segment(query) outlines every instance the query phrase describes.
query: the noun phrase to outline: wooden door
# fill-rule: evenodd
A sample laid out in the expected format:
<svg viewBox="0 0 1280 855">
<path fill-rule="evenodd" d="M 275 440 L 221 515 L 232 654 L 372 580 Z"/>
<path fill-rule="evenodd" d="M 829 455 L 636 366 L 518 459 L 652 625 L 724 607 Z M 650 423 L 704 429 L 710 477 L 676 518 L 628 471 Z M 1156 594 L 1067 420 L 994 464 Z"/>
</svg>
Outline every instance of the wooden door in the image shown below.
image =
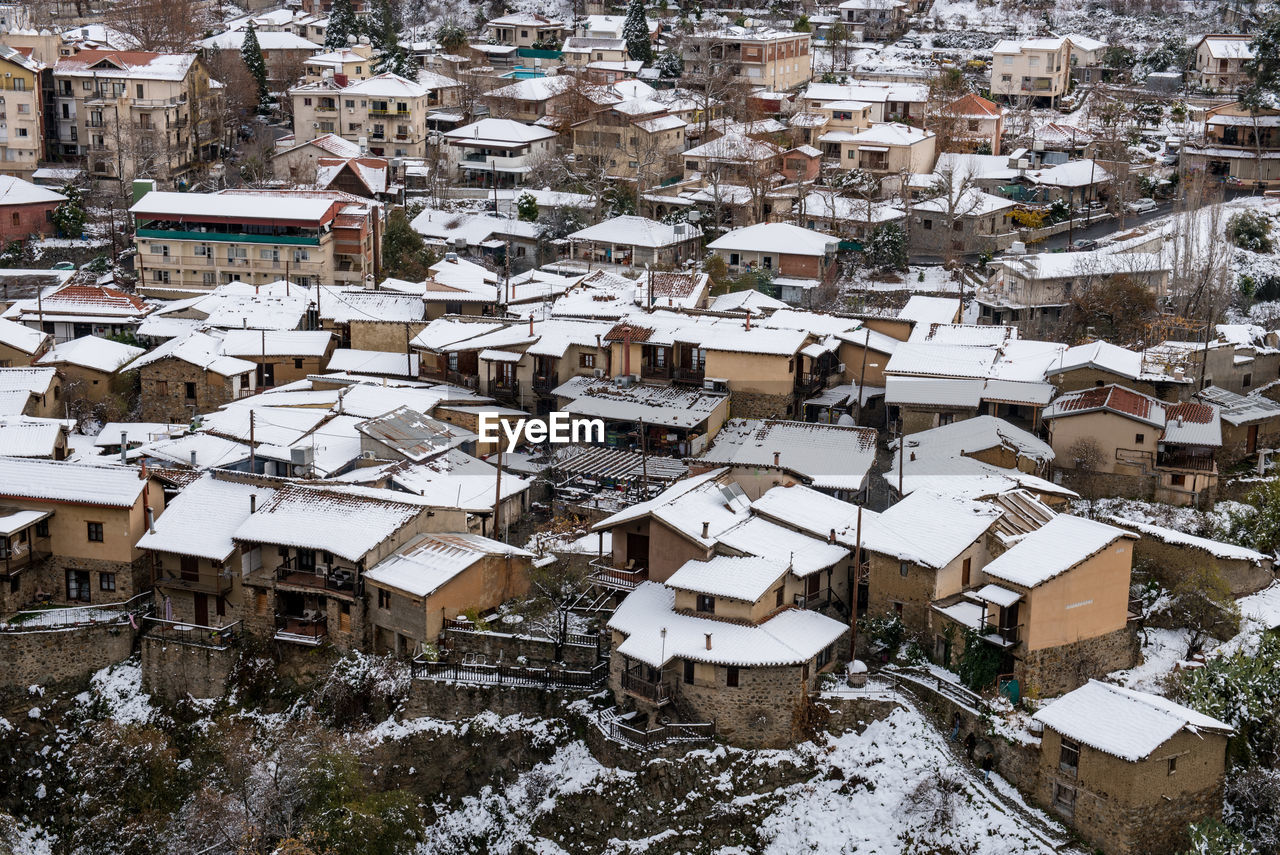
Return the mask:
<svg viewBox="0 0 1280 855">
<path fill-rule="evenodd" d="M 183 580 L 195 582 L 199 580 L 199 561 L 196 557 L 190 556 L 181 556 L 180 563 L 180 575 Z"/>
<path fill-rule="evenodd" d="M 1246 452 L 1251 454 L 1257 451 L 1259 428 L 1257 424 L 1248 425 L 1247 434 L 1247 443 Z"/>
<path fill-rule="evenodd" d="M 197 625 L 204 626 L 209 626 L 209 607 L 207 595 L 202 593 L 194 593 L 194 621 Z"/>
</svg>

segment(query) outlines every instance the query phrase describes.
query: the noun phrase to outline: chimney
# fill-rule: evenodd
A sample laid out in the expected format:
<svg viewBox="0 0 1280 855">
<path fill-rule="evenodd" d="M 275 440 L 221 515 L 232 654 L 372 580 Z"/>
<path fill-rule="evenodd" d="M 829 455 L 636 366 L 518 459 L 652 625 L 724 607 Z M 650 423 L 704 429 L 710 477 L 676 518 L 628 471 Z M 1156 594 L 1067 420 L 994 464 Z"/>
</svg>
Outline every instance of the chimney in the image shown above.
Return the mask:
<svg viewBox="0 0 1280 855">
<path fill-rule="evenodd" d="M 780 466 L 780 452 L 776 451 L 773 454 L 773 466 Z"/>
<path fill-rule="evenodd" d="M 530 315 L 529 320 L 529 333 L 531 336 L 534 335 L 534 319 L 532 315 Z"/>
<path fill-rule="evenodd" d="M 148 506 L 145 510 L 147 524 L 149 533 L 155 534 L 154 521 L 154 510 Z"/>
<path fill-rule="evenodd" d="M 828 541 L 830 544 L 834 544 L 836 541 L 836 530 L 832 527 L 829 532 Z"/>
<path fill-rule="evenodd" d="M 705 640 L 706 650 L 712 650 L 712 633 L 705 633 Z"/>
<path fill-rule="evenodd" d="M 749 309 L 746 316 L 745 329 L 750 330 L 751 328 L 751 314 Z"/>
<path fill-rule="evenodd" d="M 249 498 L 250 512 L 251 514 L 256 513 L 256 493 L 252 493 Z"/>
<path fill-rule="evenodd" d="M 127 439 L 128 435 L 128 431 L 121 431 L 121 444 L 120 461 L 123 465 L 127 463 L 127 457 L 128 443 Z"/>
<path fill-rule="evenodd" d="M 190 463 L 192 467 L 197 467 L 197 452 L 194 448 L 190 452 Z"/>
<path fill-rule="evenodd" d="M 707 539 L 709 536 L 709 522 L 705 521 L 702 524 L 702 538 Z"/>
</svg>

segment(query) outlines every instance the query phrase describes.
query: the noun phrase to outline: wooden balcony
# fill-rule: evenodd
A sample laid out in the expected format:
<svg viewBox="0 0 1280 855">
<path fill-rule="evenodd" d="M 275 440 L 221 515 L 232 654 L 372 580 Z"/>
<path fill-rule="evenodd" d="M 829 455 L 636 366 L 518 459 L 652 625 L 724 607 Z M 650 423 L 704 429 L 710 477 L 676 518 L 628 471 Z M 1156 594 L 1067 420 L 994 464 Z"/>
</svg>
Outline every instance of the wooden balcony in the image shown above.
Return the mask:
<svg viewBox="0 0 1280 855">
<path fill-rule="evenodd" d="M 634 590 L 641 582 L 649 580 L 647 567 L 619 568 L 607 563 L 607 559 L 596 559 L 589 563 L 593 569 L 590 579 L 592 583 L 598 586 L 615 590 L 628 591 Z"/>
<path fill-rule="evenodd" d="M 47 559 L 52 555 L 49 538 L 35 538 L 29 543 L 7 544 L 0 547 L 0 572 L 5 576 L 12 576 Z"/>
<path fill-rule="evenodd" d="M 1000 626 L 984 620 L 979 633 L 987 640 L 1004 647 L 1013 647 L 1019 643 L 1021 625 L 1013 626 Z"/>
<path fill-rule="evenodd" d="M 660 681 L 652 681 L 642 678 L 638 673 L 625 670 L 622 674 L 621 684 L 623 691 L 633 696 L 653 703 L 660 707 L 671 702 L 669 686 Z"/>
<path fill-rule="evenodd" d="M 355 571 L 349 568 L 316 566 L 316 567 L 299 567 L 296 563 L 296 559 L 290 559 L 277 568 L 276 573 L 277 587 L 299 589 L 307 591 L 323 591 L 353 597 L 358 593 L 359 584 Z"/>
<path fill-rule="evenodd" d="M 297 616 L 279 615 L 276 620 L 277 631 L 274 636 L 276 640 L 310 646 L 318 646 L 326 640 L 328 627 L 325 616 L 301 615 Z"/>
<path fill-rule="evenodd" d="M 155 584 L 157 588 L 179 590 L 201 593 L 217 596 L 224 596 L 230 593 L 232 588 L 232 575 L 228 572 L 216 574 L 202 574 L 196 578 L 182 577 L 163 577 L 156 580 Z"/>
</svg>

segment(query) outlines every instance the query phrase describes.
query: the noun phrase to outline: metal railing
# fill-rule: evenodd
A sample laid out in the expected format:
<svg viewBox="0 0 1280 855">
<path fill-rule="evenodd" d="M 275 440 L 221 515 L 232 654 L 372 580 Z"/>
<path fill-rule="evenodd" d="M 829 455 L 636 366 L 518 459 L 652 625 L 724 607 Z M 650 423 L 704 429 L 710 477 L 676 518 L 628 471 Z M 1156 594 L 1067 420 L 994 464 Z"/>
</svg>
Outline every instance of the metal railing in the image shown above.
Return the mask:
<svg viewBox="0 0 1280 855">
<path fill-rule="evenodd" d="M 144 624 L 150 637 L 157 637 L 173 642 L 217 649 L 226 649 L 236 642 L 242 631 L 241 620 L 219 627 L 208 626 L 179 621 L 167 620 L 154 617 L 144 617 Z"/>
<path fill-rule="evenodd" d="M 623 671 L 621 678 L 621 688 L 627 693 L 661 706 L 670 702 L 670 686 L 660 681 L 648 680 L 639 676 L 635 672 Z"/>
<path fill-rule="evenodd" d="M 317 566 L 304 568 L 298 567 L 294 559 L 288 559 L 277 568 L 276 573 L 277 582 L 301 587 L 315 588 L 351 594 L 357 593 L 357 580 L 355 571 L 349 569 Z"/>
<path fill-rule="evenodd" d="M 644 730 L 636 728 L 622 722 L 615 709 L 602 711 L 594 718 L 594 722 L 606 738 L 636 750 L 652 750 L 673 744 L 710 742 L 714 738 L 715 722 L 683 723 L 669 723 L 653 729 Z"/>
<path fill-rule="evenodd" d="M 155 580 L 155 587 L 176 589 L 218 595 L 223 595 L 230 592 L 232 588 L 232 578 L 230 572 L 213 574 L 202 574 L 194 579 L 182 577 L 163 577 Z"/>
<path fill-rule="evenodd" d="M 62 607 L 19 611 L 5 622 L 0 623 L 0 632 L 27 632 L 111 623 L 135 622 L 136 618 L 149 614 L 152 608 L 152 596 L 149 591 L 121 603 Z"/>
<path fill-rule="evenodd" d="M 543 374 L 541 375 L 535 375 L 533 379 L 533 390 L 540 392 L 549 392 L 558 387 L 559 383 L 557 374 Z"/>
<path fill-rule="evenodd" d="M 1009 626 L 1003 626 L 984 620 L 981 625 L 980 634 L 987 636 L 994 636 L 1006 645 L 1015 645 L 1019 642 L 1021 625 Z"/>
<path fill-rule="evenodd" d="M 328 634 L 327 619 L 323 616 L 312 617 L 287 615 L 277 615 L 275 640 L 288 641 L 314 646 L 318 645 L 326 639 Z"/>
<path fill-rule="evenodd" d="M 499 664 L 492 665 L 441 661 L 434 662 L 418 659 L 412 663 L 413 678 L 483 685 L 498 685 L 548 689 L 596 689 L 608 680 L 609 661 L 601 661 L 587 671 Z"/>
<path fill-rule="evenodd" d="M 648 580 L 648 567 L 642 567 L 629 570 L 613 566 L 602 559 L 594 559 L 588 564 L 594 569 L 590 578 L 593 583 L 605 587 L 628 591 L 635 589 L 641 582 Z"/>
<path fill-rule="evenodd" d="M 48 537 L 32 539 L 30 544 L 11 544 L 0 548 L 0 558 L 3 562 L 2 569 L 3 575 L 8 576 L 51 557 L 52 553 Z M 43 541 L 42 547 L 36 544 Z"/>
</svg>

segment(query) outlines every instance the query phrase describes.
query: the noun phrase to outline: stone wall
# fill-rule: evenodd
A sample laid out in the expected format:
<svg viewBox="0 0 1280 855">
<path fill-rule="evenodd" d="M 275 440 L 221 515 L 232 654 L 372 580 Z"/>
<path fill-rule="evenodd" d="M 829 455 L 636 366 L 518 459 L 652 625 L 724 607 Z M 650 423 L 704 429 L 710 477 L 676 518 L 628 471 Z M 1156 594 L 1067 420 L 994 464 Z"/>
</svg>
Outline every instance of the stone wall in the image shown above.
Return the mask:
<svg viewBox="0 0 1280 855">
<path fill-rule="evenodd" d="M 702 666 L 697 672 L 708 672 L 705 682 L 700 675 L 693 684 L 677 681 L 673 703 L 683 720 L 695 722 L 714 721 L 716 733 L 732 744 L 747 747 L 780 747 L 795 741 L 793 726 L 794 717 L 812 687 L 812 673 L 806 681 L 799 666 L 768 668 L 739 668 L 737 688 L 726 686 L 728 668 L 721 666 Z M 672 660 L 678 669 L 683 666 L 682 660 Z"/>
<path fill-rule="evenodd" d="M 148 421 L 163 422 L 182 422 L 191 418 L 191 405 L 195 404 L 197 412 L 209 412 L 233 400 L 233 393 L 229 379 L 173 357 L 159 360 L 140 369 L 141 418 Z M 194 383 L 196 396 L 192 399 L 186 398 L 186 384 Z"/>
<path fill-rule="evenodd" d="M 1109 672 L 1133 667 L 1139 660 L 1139 643 L 1131 624 L 1102 636 L 1055 647 L 1023 652 L 1015 662 L 1014 672 L 1023 694 L 1041 697 L 1053 697 L 1074 690 L 1092 678 L 1100 678 Z"/>
<path fill-rule="evenodd" d="M 225 693 L 227 681 L 237 656 L 234 648 L 196 644 L 168 639 L 156 636 L 144 636 L 141 645 L 141 659 L 144 691 L 173 701 L 188 696 L 201 699 L 221 697 Z"/>
<path fill-rule="evenodd" d="M 1152 536 L 1144 535 L 1134 545 L 1135 561 L 1145 561 L 1145 566 L 1162 585 L 1171 589 L 1197 569 L 1207 567 L 1216 570 L 1229 587 L 1233 596 L 1239 597 L 1254 593 L 1270 585 L 1275 578 L 1270 562 L 1262 566 L 1242 559 L 1230 559 L 1217 557 L 1205 550 L 1190 546 L 1162 541 Z"/>
<path fill-rule="evenodd" d="M 795 418 L 794 411 L 795 399 L 791 394 L 769 394 L 731 390 L 731 417 L 752 419 L 769 418 Z"/>
<path fill-rule="evenodd" d="M 530 687 L 504 686 L 484 686 L 415 678 L 411 683 L 410 690 L 401 717 L 408 718 L 427 716 L 447 720 L 462 720 L 490 711 L 501 716 L 519 714 L 541 717 L 560 717 L 565 715 L 565 705 L 597 690 L 547 690 Z"/>
<path fill-rule="evenodd" d="M 136 632 L 127 621 L 122 623 L 102 624 L 53 630 L 0 632 L 0 695 L 13 691 L 23 691 L 31 685 L 86 678 L 101 669 L 125 660 L 132 651 Z"/>
<path fill-rule="evenodd" d="M 560 662 L 575 670 L 588 670 L 596 665 L 600 658 L 600 648 L 569 644 L 563 645 L 560 657 L 556 657 L 556 645 L 554 640 L 494 632 L 475 632 L 447 629 L 445 635 L 451 661 L 460 661 L 468 654 L 483 657 L 483 664 L 496 664 L 500 662 L 513 666 L 522 656 L 530 667 L 542 667 Z M 600 644 L 607 647 L 609 641 L 607 637 L 601 637 Z"/>
</svg>

